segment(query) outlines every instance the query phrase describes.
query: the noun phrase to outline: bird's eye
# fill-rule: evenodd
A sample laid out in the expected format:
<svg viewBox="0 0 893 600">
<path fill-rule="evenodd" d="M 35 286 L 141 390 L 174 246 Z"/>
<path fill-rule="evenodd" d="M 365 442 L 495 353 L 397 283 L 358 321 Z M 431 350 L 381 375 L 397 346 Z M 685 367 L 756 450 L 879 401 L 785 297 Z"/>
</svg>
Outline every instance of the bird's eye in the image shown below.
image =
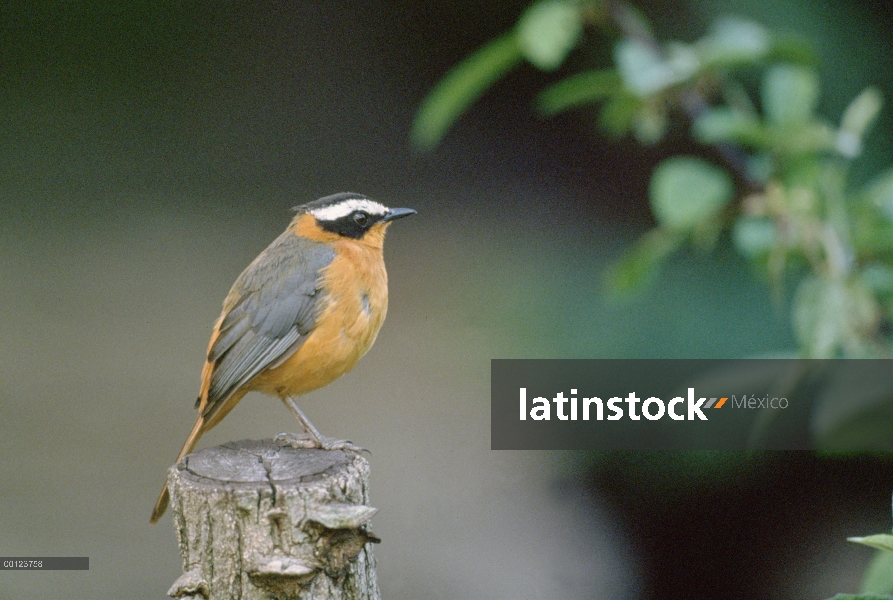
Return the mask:
<svg viewBox="0 0 893 600">
<path fill-rule="evenodd" d="M 362 227 L 366 225 L 369 219 L 369 215 L 365 212 L 361 211 L 356 211 L 353 215 L 353 219 L 356 224 Z"/>
</svg>

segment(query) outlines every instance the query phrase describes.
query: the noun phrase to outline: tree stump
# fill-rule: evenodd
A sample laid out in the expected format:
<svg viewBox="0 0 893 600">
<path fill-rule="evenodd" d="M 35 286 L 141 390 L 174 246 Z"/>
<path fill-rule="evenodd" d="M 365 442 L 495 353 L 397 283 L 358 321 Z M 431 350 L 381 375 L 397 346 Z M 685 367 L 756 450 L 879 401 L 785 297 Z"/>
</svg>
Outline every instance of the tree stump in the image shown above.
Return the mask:
<svg viewBox="0 0 893 600">
<path fill-rule="evenodd" d="M 380 542 L 366 527 L 376 509 L 368 506 L 368 460 L 354 452 L 339 450 L 295 449 L 282 440 L 236 441 L 190 454 L 169 470 L 168 483 L 184 572 L 168 592 L 171 597 L 192 600 L 276 600 L 297 599 L 380 600 L 370 542 Z"/>
</svg>

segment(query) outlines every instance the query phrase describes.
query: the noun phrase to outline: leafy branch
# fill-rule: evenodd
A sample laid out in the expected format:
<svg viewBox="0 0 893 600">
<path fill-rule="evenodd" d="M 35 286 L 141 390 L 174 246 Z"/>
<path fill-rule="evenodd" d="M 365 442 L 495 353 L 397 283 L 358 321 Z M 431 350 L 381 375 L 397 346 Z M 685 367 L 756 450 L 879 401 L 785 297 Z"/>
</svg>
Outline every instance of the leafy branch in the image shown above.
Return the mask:
<svg viewBox="0 0 893 600">
<path fill-rule="evenodd" d="M 585 107 L 598 107 L 600 127 L 614 136 L 632 136 L 644 144 L 659 143 L 667 134 L 672 120 L 683 122 L 693 139 L 709 149 L 719 164 L 694 156 L 674 156 L 661 163 L 652 175 L 648 196 L 658 227 L 642 236 L 610 270 L 607 278 L 614 293 L 631 294 L 652 279 L 665 259 L 684 244 L 711 248 L 726 229 L 734 245 L 777 290 L 786 282 L 796 281 L 791 318 L 802 357 L 891 357 L 889 326 L 893 318 L 893 168 L 858 189 L 849 182 L 850 165 L 862 154 L 864 137 L 882 107 L 879 92 L 870 86 L 854 99 L 835 123 L 815 114 L 821 86 L 813 48 L 801 39 L 777 35 L 755 21 L 739 18 L 720 18 L 699 40 L 659 42 L 645 17 L 623 0 L 538 0 L 521 15 L 514 27 L 463 60 L 433 89 L 420 108 L 412 132 L 413 144 L 424 151 L 435 147 L 458 118 L 505 74 L 526 63 L 546 73 L 558 70 L 575 50 L 586 44 L 612 43 L 612 64 L 573 74 L 543 89 L 534 104 L 545 117 Z"/>
</svg>

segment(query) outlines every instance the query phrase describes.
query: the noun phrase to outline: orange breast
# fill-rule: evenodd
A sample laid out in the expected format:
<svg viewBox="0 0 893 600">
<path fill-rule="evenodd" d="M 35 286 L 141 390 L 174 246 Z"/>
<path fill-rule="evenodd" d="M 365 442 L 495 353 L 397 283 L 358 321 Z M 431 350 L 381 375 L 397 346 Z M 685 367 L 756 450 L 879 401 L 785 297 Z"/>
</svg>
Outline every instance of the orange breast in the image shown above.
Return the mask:
<svg viewBox="0 0 893 600">
<path fill-rule="evenodd" d="M 280 396 L 303 394 L 326 385 L 350 370 L 372 346 L 386 316 L 388 302 L 387 276 L 380 249 L 351 241 L 339 242 L 335 259 L 323 271 L 323 287 L 328 294 L 317 319 L 315 328 L 294 355 L 275 368 L 258 374 L 245 388 Z"/>
</svg>

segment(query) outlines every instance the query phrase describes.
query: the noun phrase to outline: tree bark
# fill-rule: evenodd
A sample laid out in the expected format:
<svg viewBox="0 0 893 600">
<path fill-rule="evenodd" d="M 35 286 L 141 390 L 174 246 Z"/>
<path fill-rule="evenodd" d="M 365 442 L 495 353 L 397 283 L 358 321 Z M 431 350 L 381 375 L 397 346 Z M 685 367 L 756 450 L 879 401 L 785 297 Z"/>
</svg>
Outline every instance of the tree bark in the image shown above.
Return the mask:
<svg viewBox="0 0 893 600">
<path fill-rule="evenodd" d="M 192 453 L 169 470 L 168 483 L 184 572 L 168 593 L 174 598 L 213 600 L 275 600 L 297 599 L 380 600 L 370 542 L 380 542 L 368 529 L 368 521 L 377 510 L 368 505 L 369 461 L 355 452 L 339 450 L 295 449 L 282 440 L 238 441 Z"/>
</svg>

